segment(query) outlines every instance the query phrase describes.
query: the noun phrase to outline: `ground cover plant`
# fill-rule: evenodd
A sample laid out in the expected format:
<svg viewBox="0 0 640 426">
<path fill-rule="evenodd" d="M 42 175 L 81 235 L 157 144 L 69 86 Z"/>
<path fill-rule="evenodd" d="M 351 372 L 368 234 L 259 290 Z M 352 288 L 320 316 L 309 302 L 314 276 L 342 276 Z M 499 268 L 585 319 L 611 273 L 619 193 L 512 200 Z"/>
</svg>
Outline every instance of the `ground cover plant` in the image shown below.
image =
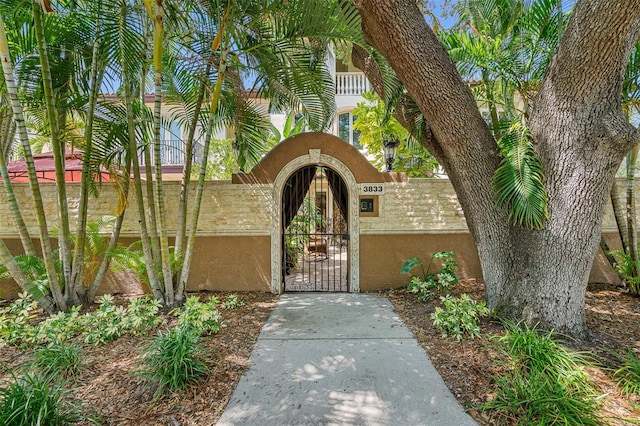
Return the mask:
<svg viewBox="0 0 640 426">
<path fill-rule="evenodd" d="M 248 360 L 255 341 L 278 296 L 265 293 L 242 293 L 237 295 L 246 305 L 235 309 L 220 309 L 223 325 L 216 334 L 203 334 L 200 341 L 203 347 L 202 360 L 207 366 L 207 373 L 188 385 L 185 391 L 166 392 L 154 399 L 155 387 L 149 385 L 148 378 L 133 374 L 144 359 L 145 351 L 160 331 L 164 334 L 177 325 L 178 317 L 173 313 L 164 315 L 164 324 L 144 334 L 123 334 L 119 338 L 96 346 L 86 343 L 80 334 L 69 342 L 79 347 L 82 362 L 78 372 L 66 378 L 66 388 L 73 391 L 63 396 L 81 402 L 83 419 L 74 422 L 83 425 L 92 424 L 88 415 L 99 424 L 140 425 L 162 425 L 179 423 L 183 425 L 215 424 L 231 396 L 237 382 L 248 366 Z M 402 289 L 384 292 L 393 303 L 396 311 L 416 337 L 455 396 L 480 425 L 513 425 L 519 422 L 515 416 L 506 418 L 499 410 L 482 409 L 484 404 L 495 399 L 498 391 L 496 377 L 505 376 L 511 369 L 495 340 L 505 333 L 504 326 L 488 317 L 479 317 L 480 337 L 472 339 L 465 336 L 459 341 L 452 337 L 444 337 L 429 317 L 441 303 L 436 297 L 425 303 L 418 301 L 415 293 Z M 568 349 L 591 352 L 598 362 L 583 368 L 600 397 L 597 414 L 604 424 L 631 426 L 640 419 L 640 398 L 632 394 L 628 396 L 617 382 L 615 371 L 625 365 L 621 357 L 629 349 L 637 354 L 640 349 L 640 301 L 614 286 L 592 286 L 587 293 L 587 319 L 594 338 L 585 344 L 568 341 Z M 0 352 L 0 361 L 21 375 L 21 368 L 30 368 L 35 351 L 7 344 Z M 473 280 L 462 280 L 449 293 L 457 298 L 466 293 L 474 301 L 484 300 L 483 283 Z M 0 372 L 0 386 L 7 386 L 13 379 L 6 369 Z M 116 296 L 114 305 L 130 306 L 130 299 Z M 228 294 L 215 293 L 219 300 L 228 300 Z M 200 303 L 207 304 L 209 297 L 200 297 Z M 9 306 L 0 303 L 2 309 Z"/>
<path fill-rule="evenodd" d="M 244 293 L 235 295 L 216 293 L 213 298 L 206 295 L 192 295 L 182 308 L 154 314 L 152 323 L 145 321 L 147 311 L 152 309 L 145 298 L 116 296 L 105 299 L 73 315 L 70 323 L 77 323 L 86 315 L 94 318 L 121 312 L 119 322 L 128 324 L 143 323 L 150 327 L 138 326 L 134 334 L 131 327 L 116 337 L 97 344 L 86 341 L 86 334 L 82 332 L 70 335 L 64 343 L 53 345 L 42 343 L 5 342 L 0 352 L 0 362 L 12 369 L 20 385 L 24 371 L 33 371 L 44 378 L 47 373 L 47 365 L 57 365 L 58 377 L 50 383 L 51 389 L 61 393 L 61 405 L 67 407 L 80 403 L 79 417 L 70 424 L 166 425 L 179 423 L 185 425 L 214 424 L 231 396 L 236 384 L 248 366 L 248 359 L 261 329 L 277 297 L 266 293 Z M 7 311 L 12 310 L 28 318 L 26 322 L 36 329 L 43 323 L 57 323 L 62 328 L 71 328 L 60 314 L 42 320 L 42 311 L 38 309 L 25 311 L 24 306 L 31 307 L 27 298 L 12 303 L 0 301 L 0 311 L 7 315 Z M 11 387 L 17 382 L 8 370 L 0 369 L 0 387 Z M 231 300 L 237 308 L 217 311 L 218 300 Z M 145 374 L 138 374 L 146 366 L 154 366 Z"/>
<path fill-rule="evenodd" d="M 575 381 L 571 384 L 554 382 L 547 376 L 542 375 L 534 377 L 526 374 L 526 359 L 520 360 L 505 353 L 498 341 L 509 333 L 500 322 L 489 317 L 479 318 L 480 338 L 463 337 L 460 341 L 450 336 L 444 337 L 430 317 L 442 303 L 435 298 L 422 302 L 417 301 L 416 294 L 405 289 L 392 290 L 382 293 L 388 296 L 405 325 L 412 331 L 453 394 L 480 425 L 579 424 L 633 425 L 640 423 L 640 397 L 636 394 L 628 394 L 619 383 L 626 366 L 634 372 L 634 359 L 640 352 L 640 299 L 633 297 L 622 288 L 610 285 L 591 284 L 586 295 L 586 318 L 593 337 L 581 343 L 564 338 L 561 347 L 573 355 L 564 357 L 579 361 L 580 366 L 568 368 L 571 372 L 565 379 Z M 527 407 L 527 399 L 535 395 L 533 391 L 537 390 L 550 399 L 556 398 L 567 386 L 571 394 L 563 393 L 558 401 L 556 416 L 552 421 L 541 416 L 539 421 L 532 420 L 536 407 L 545 407 L 544 402 Z M 484 284 L 476 280 L 462 280 L 449 292 L 453 298 L 466 294 L 474 301 L 484 301 Z M 497 407 L 507 395 L 523 399 L 514 413 Z M 534 333 L 543 342 L 535 344 L 539 351 L 554 345 L 547 341 L 546 334 Z M 534 331 L 524 329 L 516 335 L 524 335 L 533 339 Z M 578 413 L 586 417 L 579 420 L 566 415 Z M 578 383 L 587 374 L 589 387 Z M 584 363 L 576 353 L 591 361 Z M 635 353 L 625 362 L 626 353 Z M 566 422 L 561 421 L 562 416 L 568 416 Z M 529 386 L 531 379 L 536 386 Z M 516 339 L 512 335 L 507 341 Z M 557 356 L 555 352 L 547 356 Z"/>
</svg>

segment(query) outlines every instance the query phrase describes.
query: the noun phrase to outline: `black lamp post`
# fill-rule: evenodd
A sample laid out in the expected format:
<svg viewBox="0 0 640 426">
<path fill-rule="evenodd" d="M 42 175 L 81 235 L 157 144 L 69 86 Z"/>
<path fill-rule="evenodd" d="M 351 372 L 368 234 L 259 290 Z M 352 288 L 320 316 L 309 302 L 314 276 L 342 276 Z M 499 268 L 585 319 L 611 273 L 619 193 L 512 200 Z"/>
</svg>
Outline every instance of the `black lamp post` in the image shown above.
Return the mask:
<svg viewBox="0 0 640 426">
<path fill-rule="evenodd" d="M 236 161 L 238 165 L 239 169 L 239 173 L 244 173 L 243 167 L 240 164 L 239 158 L 240 156 L 240 148 L 237 139 L 232 142 L 232 147 Z"/>
<path fill-rule="evenodd" d="M 384 135 L 383 143 L 383 147 L 384 159 L 387 167 L 386 171 L 391 172 L 393 168 L 393 165 L 398 147 L 400 143 L 398 138 L 395 134 Z"/>
</svg>

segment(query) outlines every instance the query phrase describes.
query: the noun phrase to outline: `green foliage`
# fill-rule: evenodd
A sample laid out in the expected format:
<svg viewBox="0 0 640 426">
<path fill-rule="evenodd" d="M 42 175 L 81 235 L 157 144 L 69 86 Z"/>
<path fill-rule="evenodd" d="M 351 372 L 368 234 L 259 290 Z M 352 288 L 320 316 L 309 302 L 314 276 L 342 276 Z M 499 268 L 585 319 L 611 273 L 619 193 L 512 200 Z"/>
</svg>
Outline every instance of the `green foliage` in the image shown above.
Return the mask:
<svg viewBox="0 0 640 426">
<path fill-rule="evenodd" d="M 219 301 L 215 296 L 210 297 L 206 302 L 202 302 L 196 295 L 188 297 L 183 306 L 173 311 L 178 318 L 178 325 L 184 327 L 194 329 L 200 334 L 213 334 L 217 333 L 222 325 L 221 315 L 217 309 Z"/>
<path fill-rule="evenodd" d="M 269 125 L 270 129 L 270 133 L 268 136 L 269 145 L 274 146 L 281 141 L 290 137 L 304 132 L 307 126 L 308 126 L 306 118 L 303 116 L 296 119 L 296 114 L 290 112 L 286 117 L 282 132 L 281 132 L 272 124 Z"/>
<path fill-rule="evenodd" d="M 622 364 L 615 372 L 614 376 L 622 393 L 626 395 L 633 395 L 640 396 L 640 356 L 631 349 L 627 349 L 623 355 L 617 355 Z"/>
<path fill-rule="evenodd" d="M 37 304 L 28 293 L 20 293 L 17 298 L 7 307 L 0 309 L 0 348 L 6 344 L 22 345 L 26 342 L 32 341 L 37 333 L 37 329 L 30 322 L 34 311 L 37 307 Z"/>
<path fill-rule="evenodd" d="M 452 337 L 459 341 L 462 340 L 465 335 L 472 339 L 475 337 L 480 337 L 480 328 L 477 321 L 481 318 L 488 315 L 489 311 L 484 301 L 478 302 L 472 299 L 466 294 L 462 294 L 460 298 L 456 298 L 449 295 L 440 298 L 445 308 L 436 307 L 435 312 L 430 315 L 435 327 L 442 332 L 443 337 Z"/>
<path fill-rule="evenodd" d="M 575 424 L 586 425 L 599 425 L 603 424 L 597 413 L 597 395 L 583 367 L 589 363 L 583 355 L 564 348 L 561 341 L 555 338 L 552 333 L 541 334 L 535 328 L 523 327 L 517 324 L 505 323 L 507 333 L 498 339 L 499 346 L 506 356 L 510 370 L 495 379 L 498 388 L 494 399 L 485 405 L 485 409 L 498 410 L 505 420 L 517 419 L 519 425 Z"/>
<path fill-rule="evenodd" d="M 614 267 L 617 273 L 623 277 L 624 277 L 624 281 L 632 294 L 636 295 L 640 295 L 640 276 L 636 276 L 636 271 L 640 271 L 640 265 L 634 263 L 631 255 L 622 250 L 615 250 L 610 252 L 609 252 L 616 260 Z"/>
<path fill-rule="evenodd" d="M 69 424 L 79 419 L 76 407 L 67 404 L 63 401 L 64 391 L 62 387 L 54 382 L 50 376 L 38 374 L 33 375 L 26 373 L 20 377 L 16 377 L 11 371 L 12 381 L 0 386 L 0 424 L 11 426 L 53 425 L 64 425 Z"/>
<path fill-rule="evenodd" d="M 185 326 L 178 326 L 165 333 L 160 333 L 153 341 L 146 353 L 138 373 L 147 379 L 156 386 L 155 396 L 157 397 L 168 391 L 173 392 L 184 389 L 190 383 L 194 382 L 208 370 L 201 358 L 203 348 L 200 342 L 200 334 L 198 330 Z"/>
<path fill-rule="evenodd" d="M 110 341 L 124 334 L 130 334 L 135 335 L 145 333 L 161 324 L 164 319 L 158 314 L 161 306 L 159 302 L 148 296 L 131 300 L 128 307 L 115 305 L 113 296 L 108 295 L 102 296 L 99 300 L 99 307 L 94 311 L 81 315 L 79 306 L 71 308 L 69 312 L 60 312 L 49 317 L 39 323 L 33 323 L 39 314 L 36 310 L 37 304 L 28 294 L 24 293 L 11 304 L 0 311 L 0 347 L 5 344 L 17 345 L 23 347 L 27 347 L 40 344 L 55 345 L 63 344 L 78 335 L 83 335 L 85 343 L 96 345 Z"/>
<path fill-rule="evenodd" d="M 235 157 L 232 147 L 233 139 L 217 139 L 213 138 L 211 142 L 210 153 L 205 173 L 205 180 L 215 179 L 220 180 L 230 180 L 233 173 L 237 173 L 239 170 L 238 162 Z M 193 164 L 191 172 L 191 180 L 197 180 L 200 172 L 200 164 Z"/>
<path fill-rule="evenodd" d="M 38 324 L 38 332 L 32 344 L 42 343 L 63 344 L 75 336 L 82 333 L 85 328 L 85 323 L 80 314 L 81 306 L 74 306 L 67 312 L 59 312 L 49 317 Z"/>
<path fill-rule="evenodd" d="M 452 286 L 457 284 L 458 280 L 455 274 L 457 263 L 454 258 L 455 253 L 443 251 L 434 253 L 431 257 L 429 265 L 425 271 L 422 259 L 414 257 L 407 259 L 403 264 L 401 270 L 401 274 L 408 274 L 415 268 L 420 266 L 423 276 L 421 277 L 413 275 L 408 286 L 409 291 L 419 294 L 418 299 L 423 302 L 430 300 L 437 294 L 448 294 Z M 434 260 L 439 260 L 443 266 L 438 273 L 430 273 Z"/>
<path fill-rule="evenodd" d="M 429 177 L 438 169 L 438 163 L 432 155 L 410 135 L 408 131 L 394 118 L 390 116 L 384 103 L 375 92 L 367 92 L 362 95 L 365 101 L 358 103 L 352 112 L 357 118 L 354 122 L 353 128 L 361 133 L 359 143 L 366 148 L 368 153 L 374 156 L 374 165 L 383 171 L 386 165 L 383 153 L 383 136 L 391 134 L 396 135 L 401 142 L 397 152 L 393 171 L 405 172 L 411 177 Z"/>
<path fill-rule="evenodd" d="M 23 254 L 17 256 L 14 258 L 19 268 L 28 280 L 28 284 L 25 289 L 29 293 L 36 298 L 41 297 L 48 292 L 49 284 L 44 263 L 43 260 L 35 256 Z M 5 265 L 0 265 L 0 282 L 2 281 L 11 279 L 11 275 Z"/>
<path fill-rule="evenodd" d="M 241 307 L 245 305 L 245 302 L 240 299 L 237 295 L 233 294 L 228 296 L 226 300 L 222 305 L 223 308 L 230 309 L 236 309 Z"/>
<path fill-rule="evenodd" d="M 547 209 L 547 194 L 544 184 L 544 174 L 541 162 L 535 154 L 531 135 L 529 131 L 520 121 L 516 120 L 498 142 L 501 150 L 502 161 L 500 166 L 496 171 L 493 177 L 493 187 L 497 203 L 509 212 L 510 222 L 533 229 L 541 229 L 549 217 Z"/>
<path fill-rule="evenodd" d="M 113 296 L 109 295 L 102 295 L 99 300 L 99 307 L 94 311 L 84 315 L 85 342 L 94 345 L 102 344 L 113 340 L 126 333 L 136 335 L 150 330 L 156 327 L 162 322 L 162 318 L 158 314 L 159 310 L 161 306 L 159 302 L 147 296 L 136 301 L 132 301 L 133 307 L 129 304 L 129 308 L 115 305 Z"/>
<path fill-rule="evenodd" d="M 82 365 L 83 360 L 80 354 L 80 348 L 72 344 L 60 344 L 42 348 L 35 352 L 33 356 L 33 366 L 46 376 L 52 376 L 61 375 L 66 378 L 72 377 L 78 374 Z"/>
<path fill-rule="evenodd" d="M 84 339 L 85 343 L 96 345 L 105 343 L 114 340 L 125 332 L 127 325 L 127 321 L 126 317 L 127 311 L 125 307 L 113 305 L 114 300 L 112 295 L 102 295 L 99 300 L 99 307 L 94 311 L 85 315 L 86 334 Z"/>
</svg>

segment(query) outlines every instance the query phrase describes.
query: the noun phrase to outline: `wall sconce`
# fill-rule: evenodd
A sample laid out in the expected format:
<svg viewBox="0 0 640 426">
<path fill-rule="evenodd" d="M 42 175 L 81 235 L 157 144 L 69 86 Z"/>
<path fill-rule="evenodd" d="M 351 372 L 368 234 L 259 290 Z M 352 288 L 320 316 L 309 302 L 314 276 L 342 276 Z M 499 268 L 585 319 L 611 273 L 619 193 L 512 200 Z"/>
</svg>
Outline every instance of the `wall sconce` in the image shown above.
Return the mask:
<svg viewBox="0 0 640 426">
<path fill-rule="evenodd" d="M 385 162 L 387 167 L 386 172 L 391 172 L 393 168 L 393 165 L 398 147 L 400 143 L 398 137 L 394 134 L 384 135 L 383 142 L 383 153 Z"/>
</svg>

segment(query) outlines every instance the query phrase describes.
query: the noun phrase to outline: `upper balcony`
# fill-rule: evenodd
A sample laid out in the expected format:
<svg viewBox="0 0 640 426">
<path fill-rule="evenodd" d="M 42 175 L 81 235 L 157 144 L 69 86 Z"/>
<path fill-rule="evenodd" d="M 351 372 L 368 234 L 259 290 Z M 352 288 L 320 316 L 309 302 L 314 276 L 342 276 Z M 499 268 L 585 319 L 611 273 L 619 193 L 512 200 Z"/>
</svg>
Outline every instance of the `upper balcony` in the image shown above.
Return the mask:
<svg viewBox="0 0 640 426">
<path fill-rule="evenodd" d="M 371 90 L 371 86 L 364 73 L 360 72 L 336 72 L 336 96 L 360 96 L 365 92 Z"/>
</svg>

